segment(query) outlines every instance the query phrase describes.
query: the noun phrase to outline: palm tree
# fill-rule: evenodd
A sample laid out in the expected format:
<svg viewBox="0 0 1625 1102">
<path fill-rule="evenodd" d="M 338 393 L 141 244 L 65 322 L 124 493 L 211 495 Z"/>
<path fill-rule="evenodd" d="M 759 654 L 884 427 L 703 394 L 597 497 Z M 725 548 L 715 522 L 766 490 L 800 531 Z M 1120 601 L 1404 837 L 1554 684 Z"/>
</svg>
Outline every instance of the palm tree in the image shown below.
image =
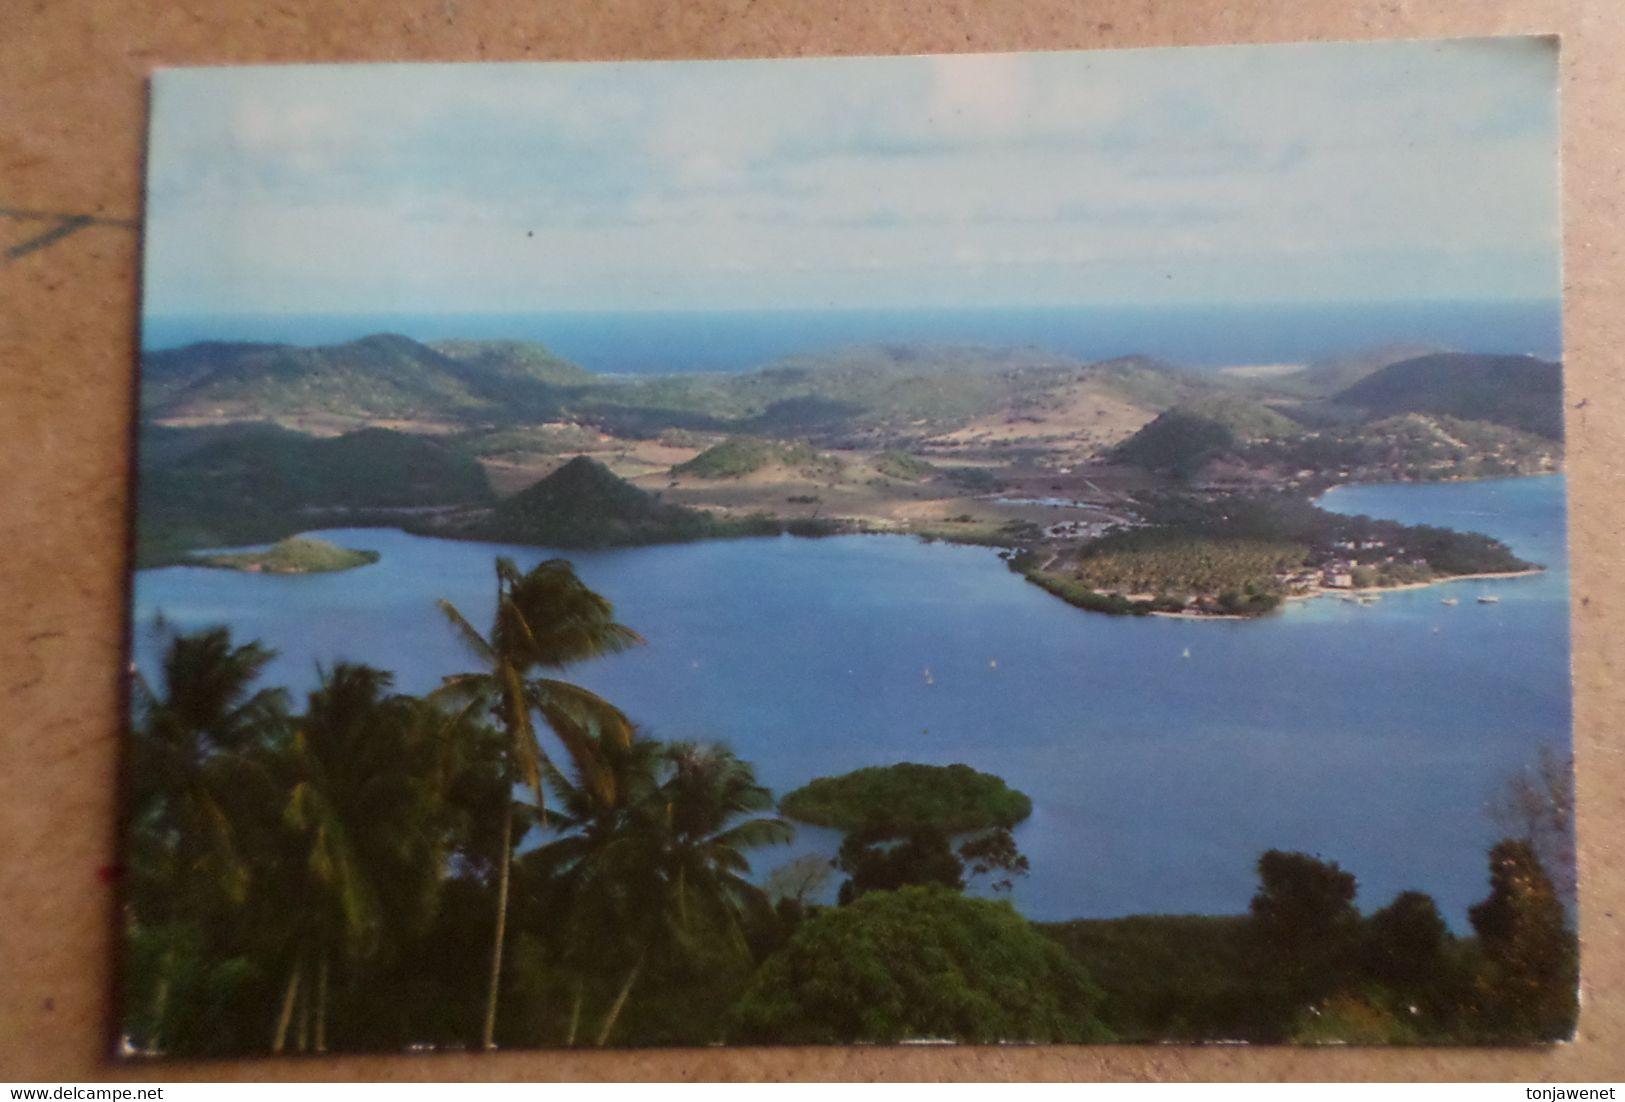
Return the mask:
<svg viewBox="0 0 1625 1102">
<path fill-rule="evenodd" d="M 216 906 L 239 907 L 247 897 L 250 875 L 235 811 L 247 805 L 245 789 L 265 781 L 261 755 L 285 731 L 285 692 L 250 689 L 275 653 L 255 643 L 235 647 L 224 627 L 171 637 L 162 660 L 161 695 L 137 672 L 132 682 L 135 721 L 131 732 L 129 825 L 131 938 L 166 924 L 193 922 Z M 173 946 L 160 951 L 150 1006 L 149 1049 L 161 1047 L 171 973 L 177 964 Z"/>
<path fill-rule="evenodd" d="M 281 689 L 248 690 L 276 653 L 254 643 L 233 647 L 228 629 L 221 627 L 173 637 L 162 660 L 163 696 L 157 695 L 138 673 L 133 681 L 136 712 L 132 758 L 133 816 L 137 827 L 156 827 L 176 850 L 182 876 L 198 876 L 219 885 L 231 898 L 241 898 L 248 874 L 235 840 L 225 792 L 225 769 L 244 765 L 251 753 L 271 743 L 286 716 L 286 693 Z"/>
<path fill-rule="evenodd" d="M 281 1053 L 302 983 L 306 989 L 305 1006 L 311 1006 L 309 969 L 316 965 L 314 1051 L 325 1051 L 328 978 L 333 956 L 361 956 L 375 944 L 381 923 L 379 881 L 393 872 L 367 844 L 380 829 L 413 831 L 413 817 L 400 817 L 401 727 L 409 719 L 399 701 L 385 700 L 393 675 L 367 666 L 342 663 L 320 673 L 321 686 L 309 696 L 306 714 L 297 721 L 282 762 L 287 794 L 282 816 L 295 841 L 292 914 L 295 919 L 289 974 L 273 1034 L 272 1052 Z"/>
<path fill-rule="evenodd" d="M 751 766 L 724 747 L 636 739 L 628 746 L 605 750 L 601 764 L 617 777 L 613 801 L 604 801 L 592 786 L 553 770 L 548 774 L 563 812 L 557 818 L 569 832 L 536 851 L 536 864 L 557 877 L 556 888 L 568 902 L 567 949 L 577 955 L 619 962 L 621 973 L 615 994 L 594 1038 L 599 1046 L 608 1042 L 638 979 L 653 954 L 693 954 L 704 939 L 720 937 L 732 951 L 747 952 L 742 920 L 746 907 L 766 900 L 745 878 L 750 868 L 745 850 L 791 840 L 794 828 L 777 817 L 738 818 L 771 809 L 771 794 L 756 782 Z M 574 1043 L 580 1012 L 580 985 L 566 1043 Z"/>
<path fill-rule="evenodd" d="M 622 650 L 644 641 L 634 631 L 613 621 L 613 605 L 581 582 L 569 561 L 553 558 L 522 574 L 509 558 L 496 560 L 497 602 L 490 635 L 481 635 L 449 601 L 437 604 L 483 669 L 446 678 L 437 693 L 466 698 L 466 708 L 484 705 L 506 732 L 503 767 L 507 790 L 522 782 L 534 791 L 538 811 L 544 808 L 543 775 L 550 763 L 531 715 L 538 712 L 559 739 L 584 783 L 613 800 L 614 773 L 605 767 L 599 747 L 631 744 L 631 724 L 620 711 L 596 694 L 562 680 L 533 676 L 539 670 L 562 670 L 575 663 Z M 514 805 L 511 797 L 505 800 L 490 976 L 482 1034 L 482 1047 L 492 1049 L 501 976 L 513 843 Z"/>
<path fill-rule="evenodd" d="M 670 886 L 670 902 L 680 934 L 691 928 L 692 915 L 708 910 L 725 921 L 729 933 L 742 947 L 743 935 L 739 920 L 746 905 L 761 900 L 761 891 L 744 878 L 751 868 L 744 851 L 766 845 L 790 843 L 795 829 L 784 819 L 757 815 L 775 807 L 770 791 L 757 783 L 752 767 L 723 745 L 680 742 L 669 745 L 663 754 L 671 773 L 662 789 L 669 834 L 664 856 L 665 878 Z M 739 822 L 740 816 L 756 816 Z"/>
</svg>

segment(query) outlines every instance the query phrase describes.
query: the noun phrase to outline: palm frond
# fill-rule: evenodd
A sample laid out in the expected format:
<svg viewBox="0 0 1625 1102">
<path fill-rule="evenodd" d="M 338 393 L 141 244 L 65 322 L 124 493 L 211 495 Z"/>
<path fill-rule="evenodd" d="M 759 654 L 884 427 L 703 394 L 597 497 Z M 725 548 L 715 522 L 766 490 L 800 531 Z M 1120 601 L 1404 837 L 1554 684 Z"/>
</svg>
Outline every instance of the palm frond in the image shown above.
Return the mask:
<svg viewBox="0 0 1625 1102">
<path fill-rule="evenodd" d="M 750 849 L 768 845 L 788 844 L 795 839 L 795 827 L 787 821 L 777 818 L 761 818 L 738 824 L 713 835 L 706 840 L 706 845 L 713 848 Z"/>
<path fill-rule="evenodd" d="M 454 630 L 465 647 L 482 663 L 491 664 L 496 660 L 492 646 L 452 603 L 444 599 L 439 599 L 435 603 Z"/>
</svg>

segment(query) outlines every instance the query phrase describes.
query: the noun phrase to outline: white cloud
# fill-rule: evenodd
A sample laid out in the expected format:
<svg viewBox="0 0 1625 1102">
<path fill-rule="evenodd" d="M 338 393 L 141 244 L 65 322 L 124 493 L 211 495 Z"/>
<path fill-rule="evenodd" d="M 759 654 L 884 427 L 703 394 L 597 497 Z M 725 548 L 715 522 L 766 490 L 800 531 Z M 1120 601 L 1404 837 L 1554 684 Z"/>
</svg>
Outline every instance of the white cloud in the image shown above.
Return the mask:
<svg viewBox="0 0 1625 1102">
<path fill-rule="evenodd" d="M 986 301 L 1081 302 L 1147 299 L 1538 296 L 1556 293 L 1555 69 L 1549 44 L 1532 40 L 774 62 L 277 68 L 172 71 L 157 81 L 149 193 L 148 308 L 157 313 L 283 310 L 495 310 L 662 305 L 734 307 L 840 304 L 950 305 Z"/>
</svg>

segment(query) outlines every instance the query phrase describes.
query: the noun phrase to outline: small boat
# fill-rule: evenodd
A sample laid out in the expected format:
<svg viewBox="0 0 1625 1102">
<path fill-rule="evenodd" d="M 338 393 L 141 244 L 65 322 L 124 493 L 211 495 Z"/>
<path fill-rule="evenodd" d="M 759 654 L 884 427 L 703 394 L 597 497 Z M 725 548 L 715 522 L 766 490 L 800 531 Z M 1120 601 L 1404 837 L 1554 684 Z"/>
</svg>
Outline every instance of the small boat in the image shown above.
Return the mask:
<svg viewBox="0 0 1625 1102">
<path fill-rule="evenodd" d="M 1187 659 L 1191 659 L 1191 652 L 1188 647 L 1183 649 L 1182 658 Z"/>
<path fill-rule="evenodd" d="M 924 681 L 928 685 L 934 685 L 935 681 L 933 676 L 929 668 L 925 668 L 923 672 Z"/>
<path fill-rule="evenodd" d="M 1441 599 L 1440 604 L 1448 606 L 1454 606 L 1459 603 L 1458 599 L 1453 597 L 1449 597 Z"/>
<path fill-rule="evenodd" d="M 1478 603 L 1483 604 L 1497 604 L 1500 598 L 1496 595 L 1482 595 L 1477 598 Z"/>
</svg>

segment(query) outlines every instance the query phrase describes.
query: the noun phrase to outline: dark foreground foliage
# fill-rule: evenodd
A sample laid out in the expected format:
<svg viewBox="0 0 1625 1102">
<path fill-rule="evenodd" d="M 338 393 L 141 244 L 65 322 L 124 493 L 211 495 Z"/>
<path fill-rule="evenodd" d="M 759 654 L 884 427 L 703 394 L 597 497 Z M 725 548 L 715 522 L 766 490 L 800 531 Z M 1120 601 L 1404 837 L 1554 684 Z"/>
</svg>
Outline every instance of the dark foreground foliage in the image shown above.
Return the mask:
<svg viewBox="0 0 1625 1102">
<path fill-rule="evenodd" d="M 739 1041 L 797 1043 L 893 1042 L 914 1038 L 949 1039 L 981 1043 L 1004 1041 L 1083 1042 L 1111 1040 L 1094 1015 L 1101 996 L 1083 968 L 1004 903 L 968 898 L 944 886 L 913 886 L 869 895 L 847 907 L 824 911 L 805 921 L 790 942 L 760 968 L 730 1013 L 729 1038 Z"/>
<path fill-rule="evenodd" d="M 1336 865 L 1305 854 L 1269 851 L 1259 861 L 1260 885 L 1247 916 L 1150 916 L 1047 924 L 1041 927 L 1087 969 L 1107 994 L 1099 1010 L 1101 1021 L 1122 1040 L 1475 1044 L 1526 1043 L 1566 1039 L 1572 1034 L 1577 1014 L 1577 942 L 1562 919 L 1562 908 L 1526 842 L 1502 841 L 1491 853 L 1491 893 L 1470 915 L 1475 937 L 1452 936 L 1430 896 L 1409 890 L 1366 917 L 1354 908 L 1356 879 Z"/>
<path fill-rule="evenodd" d="M 425 699 L 395 692 L 388 672 L 337 663 L 302 702 L 258 682 L 273 654 L 220 628 L 171 638 L 152 686 L 138 678 L 128 764 L 122 1040 L 137 1051 L 177 1056 L 537 1046 L 879 1041 L 1323 1040 L 1520 1044 L 1568 1037 L 1575 1019 L 1576 946 L 1560 898 L 1530 843 L 1507 839 L 1491 852 L 1490 895 L 1470 913 L 1475 938 L 1453 937 L 1428 896 L 1408 891 L 1368 917 L 1356 910 L 1354 877 L 1317 857 L 1271 851 L 1259 860 L 1260 886 L 1248 917 L 1136 918 L 1035 927 L 1006 903 L 965 896 L 964 887 L 988 876 L 995 892 L 1028 869 L 1005 825 L 951 840 L 971 806 L 980 824 L 1011 824 L 1030 810 L 1025 798 L 962 766 L 968 783 L 922 804 L 894 793 L 894 823 L 853 830 L 839 856 L 844 907 L 812 903 L 832 871 L 798 858 L 757 888 L 751 861 L 792 834 L 750 766 L 721 746 L 659 741 L 637 731 L 612 703 L 557 675 L 578 663 L 641 642 L 561 559 L 524 572 L 499 559 L 495 613 L 483 632 L 444 604 L 448 624 L 468 647 L 471 668 Z"/>
</svg>

